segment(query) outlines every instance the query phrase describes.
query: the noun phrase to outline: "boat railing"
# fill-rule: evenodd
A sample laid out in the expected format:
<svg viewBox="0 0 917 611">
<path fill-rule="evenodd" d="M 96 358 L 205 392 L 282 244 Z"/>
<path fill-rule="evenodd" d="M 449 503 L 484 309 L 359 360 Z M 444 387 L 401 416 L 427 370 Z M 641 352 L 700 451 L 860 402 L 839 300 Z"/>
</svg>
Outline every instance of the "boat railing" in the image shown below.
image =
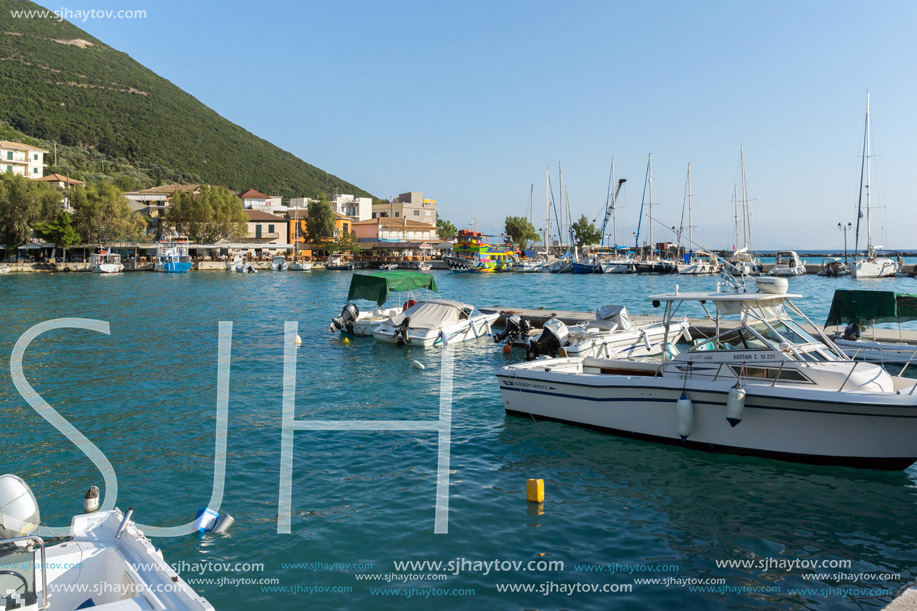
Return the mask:
<svg viewBox="0 0 917 611">
<path fill-rule="evenodd" d="M 47 566 L 45 544 L 43 538 L 33 535 L 0 540 L 0 545 L 22 543 L 27 542 L 39 545 L 40 551 L 41 572 L 42 586 L 41 590 L 42 594 L 42 605 L 38 608 L 42 610 L 51 608 L 48 599 L 48 589 Z"/>
</svg>

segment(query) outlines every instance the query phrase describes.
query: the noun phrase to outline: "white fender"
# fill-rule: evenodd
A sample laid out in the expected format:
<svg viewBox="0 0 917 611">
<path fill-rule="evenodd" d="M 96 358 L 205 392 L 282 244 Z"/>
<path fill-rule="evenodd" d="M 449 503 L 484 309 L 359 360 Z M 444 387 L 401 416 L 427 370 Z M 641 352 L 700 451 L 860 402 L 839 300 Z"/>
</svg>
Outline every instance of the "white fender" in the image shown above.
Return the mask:
<svg viewBox="0 0 917 611">
<path fill-rule="evenodd" d="M 731 426 L 734 427 L 739 424 L 742 420 L 744 412 L 746 393 L 745 389 L 737 384 L 730 389 L 728 394 L 726 410 L 726 417 Z"/>
<path fill-rule="evenodd" d="M 684 442 L 692 431 L 694 418 L 693 403 L 684 391 L 678 400 L 676 407 L 676 431 Z"/>
</svg>

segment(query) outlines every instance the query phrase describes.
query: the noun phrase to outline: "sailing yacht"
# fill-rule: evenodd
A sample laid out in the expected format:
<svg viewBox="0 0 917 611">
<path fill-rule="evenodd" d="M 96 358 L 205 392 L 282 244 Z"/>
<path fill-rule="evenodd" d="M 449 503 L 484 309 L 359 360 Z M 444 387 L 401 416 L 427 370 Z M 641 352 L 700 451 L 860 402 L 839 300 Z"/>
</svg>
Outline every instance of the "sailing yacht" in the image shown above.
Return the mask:
<svg viewBox="0 0 917 611">
<path fill-rule="evenodd" d="M 756 276 L 763 273 L 763 266 L 759 258 L 752 252 L 751 241 L 750 215 L 747 197 L 747 191 L 745 175 L 744 154 L 744 148 L 742 145 L 740 152 L 743 196 L 741 216 L 742 236 L 745 245 L 738 249 L 739 239 L 739 229 L 740 221 L 738 199 L 737 194 L 734 190 L 735 245 L 733 254 L 726 260 L 726 266 L 730 273 L 738 275 Z"/>
<path fill-rule="evenodd" d="M 707 251 L 694 251 L 693 228 L 692 188 L 691 167 L 689 162 L 687 173 L 687 190 L 686 194 L 688 213 L 688 226 L 689 234 L 688 241 L 691 251 L 685 254 L 683 261 L 676 262 L 676 270 L 678 274 L 689 275 L 714 274 L 720 272 L 720 265 L 716 257 Z"/>
<path fill-rule="evenodd" d="M 866 120 L 865 119 L 863 164 L 861 170 L 861 182 L 856 235 L 858 242 L 859 228 L 859 220 L 863 217 L 862 208 L 862 196 L 865 185 L 866 203 L 866 213 L 867 247 L 865 253 L 856 259 L 850 274 L 855 278 L 873 278 L 892 277 L 901 270 L 901 261 L 882 256 L 878 253 L 883 247 L 873 245 L 871 235 L 870 163 L 870 129 L 869 94 L 867 90 Z M 863 181 L 865 175 L 865 184 Z"/>
</svg>

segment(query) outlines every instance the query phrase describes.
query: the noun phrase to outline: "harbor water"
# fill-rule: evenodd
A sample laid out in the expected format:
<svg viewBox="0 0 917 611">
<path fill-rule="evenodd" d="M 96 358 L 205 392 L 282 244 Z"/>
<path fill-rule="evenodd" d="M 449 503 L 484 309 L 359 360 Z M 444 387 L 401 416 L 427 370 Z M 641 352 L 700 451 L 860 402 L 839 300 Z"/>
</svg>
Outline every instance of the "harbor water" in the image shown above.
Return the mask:
<svg viewBox="0 0 917 611">
<path fill-rule="evenodd" d="M 108 321 L 111 335 L 76 329 L 52 330 L 33 341 L 24 358 L 24 373 L 35 390 L 105 454 L 118 476 L 117 506 L 133 508 L 137 523 L 166 526 L 190 522 L 210 498 L 214 469 L 218 323 L 233 322 L 224 510 L 236 519 L 229 533 L 154 539 L 167 561 L 218 609 L 563 609 L 880 609 L 917 576 L 917 466 L 899 473 L 807 466 L 765 459 L 718 455 L 625 439 L 571 426 L 505 415 L 494 375 L 500 365 L 519 359 L 484 339 L 455 346 L 450 454 L 448 534 L 434 534 L 439 439 L 434 431 L 297 431 L 293 437 L 291 533 L 278 534 L 284 368 L 284 324 L 298 322 L 295 412 L 297 420 L 436 420 L 440 412 L 441 351 L 375 344 L 371 338 L 342 339 L 327 328 L 345 301 L 352 273 L 316 271 L 248 274 L 201 272 L 185 274 L 10 274 L 0 277 L 0 432 L 0 471 L 24 477 L 38 497 L 45 525 L 66 526 L 89 487 L 104 481 L 87 457 L 34 411 L 15 389 L 8 365 L 14 344 L 27 329 L 46 320 L 75 317 Z M 440 296 L 475 304 L 588 311 L 606 303 L 624 303 L 633 314 L 652 313 L 651 293 L 714 289 L 715 277 L 435 273 Z M 796 301 L 815 323 L 824 322 L 835 287 L 917 291 L 915 279 L 862 281 L 811 277 L 790 278 L 790 290 L 806 296 Z M 526 502 L 526 480 L 543 478 L 546 498 L 542 507 Z"/>
</svg>

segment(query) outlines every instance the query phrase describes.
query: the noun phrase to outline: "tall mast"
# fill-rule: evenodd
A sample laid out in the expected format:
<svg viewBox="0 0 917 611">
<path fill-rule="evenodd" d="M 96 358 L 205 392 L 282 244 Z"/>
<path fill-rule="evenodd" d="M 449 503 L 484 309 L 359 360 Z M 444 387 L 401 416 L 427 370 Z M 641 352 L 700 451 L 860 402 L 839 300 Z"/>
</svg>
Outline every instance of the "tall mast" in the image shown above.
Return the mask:
<svg viewBox="0 0 917 611">
<path fill-rule="evenodd" d="M 873 246 L 871 240 L 871 217 L 870 194 L 870 163 L 869 165 L 870 152 L 869 109 L 870 111 L 869 98 L 869 92 L 867 89 L 866 125 L 865 148 L 865 156 L 866 178 L 865 182 L 866 202 L 867 248 L 867 256 L 872 256 L 873 252 Z"/>
<path fill-rule="evenodd" d="M 733 248 L 734 250 L 738 250 L 739 238 L 738 230 L 739 226 L 738 207 L 737 185 L 734 183 L 734 194 L 733 198 L 734 208 L 735 235 L 735 237 Z"/>
<path fill-rule="evenodd" d="M 549 243 L 550 229 L 550 213 L 549 190 L 549 170 L 546 166 L 545 177 L 545 195 L 546 211 L 544 235 L 544 245 L 546 254 L 549 255 L 550 251 Z"/>
<path fill-rule="evenodd" d="M 534 183 L 532 183 L 530 187 L 530 195 L 527 214 L 530 224 L 534 224 L 533 196 Z"/>
<path fill-rule="evenodd" d="M 558 229 L 562 236 L 559 236 L 563 241 L 565 248 L 569 249 L 569 243 L 566 236 L 568 232 L 565 226 L 566 222 L 566 207 L 562 199 L 561 203 L 560 226 Z M 562 178 L 562 174 L 561 161 L 558 162 L 559 178 L 559 184 L 558 191 L 560 197 L 563 197 L 564 190 Z"/>
<path fill-rule="evenodd" d="M 692 193 L 691 165 L 689 162 L 687 176 L 688 184 L 688 218 L 689 240 L 689 245 L 688 243 L 689 250 L 693 250 L 693 227 L 692 204 L 691 198 Z"/>
<path fill-rule="evenodd" d="M 612 192 L 611 198 L 612 220 L 614 254 L 617 255 L 616 223 L 616 193 Z M 616 188 L 614 181 L 615 172 L 614 163 L 614 158 L 611 159 L 611 173 L 610 188 Z"/>
<path fill-rule="evenodd" d="M 649 233 L 650 256 L 653 256 L 655 249 L 655 245 L 653 235 L 653 222 L 652 195 L 653 185 L 652 162 L 652 155 L 650 152 L 648 162 L 649 166 L 648 173 L 648 205 Z"/>
<path fill-rule="evenodd" d="M 750 213 L 749 215 L 748 205 L 744 157 L 744 146 L 740 146 L 741 169 L 742 173 L 743 199 L 743 233 L 744 245 L 750 252 L 751 250 Z"/>
</svg>

